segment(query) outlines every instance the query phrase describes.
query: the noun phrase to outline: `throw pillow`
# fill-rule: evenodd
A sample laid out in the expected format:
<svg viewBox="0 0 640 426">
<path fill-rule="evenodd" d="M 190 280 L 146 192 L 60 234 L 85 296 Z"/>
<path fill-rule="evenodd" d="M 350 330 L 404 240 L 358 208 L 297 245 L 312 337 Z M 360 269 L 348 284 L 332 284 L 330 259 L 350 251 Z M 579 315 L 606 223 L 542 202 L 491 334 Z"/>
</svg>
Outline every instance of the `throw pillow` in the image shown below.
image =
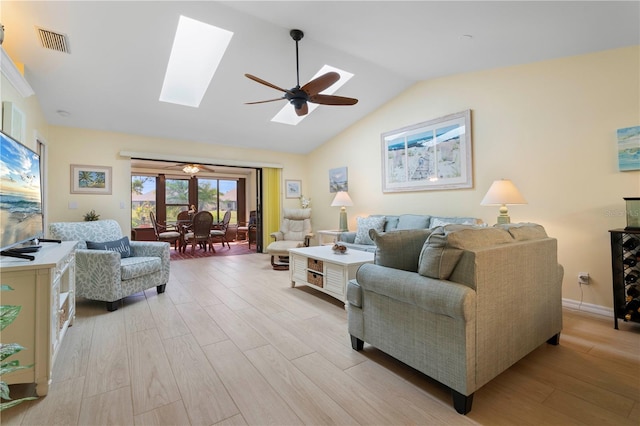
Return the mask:
<svg viewBox="0 0 640 426">
<path fill-rule="evenodd" d="M 432 232 L 428 229 L 404 230 L 399 230 L 381 233 L 374 229 L 369 230 L 370 236 L 376 245 L 375 260 L 375 264 L 379 265 L 413 272 L 417 272 L 420 253 L 425 241 Z"/>
<path fill-rule="evenodd" d="M 433 230 L 425 242 L 419 257 L 418 272 L 420 275 L 432 278 L 446 280 L 449 278 L 461 256 L 462 256 L 463 250 L 454 247 L 450 247 L 447 242 L 447 235 L 442 227 Z"/>
<path fill-rule="evenodd" d="M 369 237 L 369 230 L 374 229 L 380 232 L 383 232 L 386 218 L 385 216 L 370 216 L 366 218 L 357 217 L 357 230 L 355 240 L 355 244 L 373 245 L 374 244 L 373 240 Z"/>
<path fill-rule="evenodd" d="M 126 258 L 131 256 L 131 250 L 129 240 L 126 236 L 118 240 L 105 242 L 98 242 L 86 241 L 87 247 L 88 249 L 99 250 L 103 250 L 114 251 L 120 253 L 121 258 Z"/>
</svg>

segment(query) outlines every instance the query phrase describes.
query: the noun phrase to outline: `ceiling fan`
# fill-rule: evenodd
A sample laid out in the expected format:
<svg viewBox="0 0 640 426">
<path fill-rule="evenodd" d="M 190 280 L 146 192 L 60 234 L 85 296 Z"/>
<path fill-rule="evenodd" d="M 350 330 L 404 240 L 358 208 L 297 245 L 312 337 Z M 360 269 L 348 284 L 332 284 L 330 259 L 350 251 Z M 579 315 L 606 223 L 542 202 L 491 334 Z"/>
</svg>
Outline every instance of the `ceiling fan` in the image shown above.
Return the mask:
<svg viewBox="0 0 640 426">
<path fill-rule="evenodd" d="M 296 45 L 296 65 L 297 85 L 293 89 L 286 90 L 264 80 L 250 74 L 244 74 L 250 79 L 277 90 L 284 92 L 283 97 L 263 101 L 251 102 L 245 104 L 256 104 L 277 101 L 286 99 L 293 105 L 298 116 L 305 116 L 308 112 L 308 102 L 326 105 L 353 105 L 357 103 L 358 99 L 339 96 L 320 94 L 320 92 L 328 88 L 340 79 L 340 75 L 336 72 L 328 72 L 310 81 L 301 87 L 299 77 L 298 41 L 303 38 L 304 34 L 300 29 L 291 29 L 290 34 Z"/>
</svg>

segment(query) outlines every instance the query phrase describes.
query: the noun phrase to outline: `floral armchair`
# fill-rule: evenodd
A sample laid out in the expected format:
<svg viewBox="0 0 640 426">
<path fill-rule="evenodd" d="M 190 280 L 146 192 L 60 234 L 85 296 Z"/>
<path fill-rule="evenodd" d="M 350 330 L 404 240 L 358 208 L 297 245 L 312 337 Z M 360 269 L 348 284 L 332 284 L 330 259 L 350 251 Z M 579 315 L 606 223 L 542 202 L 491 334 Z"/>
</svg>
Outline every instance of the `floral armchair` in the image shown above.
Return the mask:
<svg viewBox="0 0 640 426">
<path fill-rule="evenodd" d="M 76 296 L 106 302 L 107 311 L 117 310 L 119 302 L 123 298 L 156 286 L 158 294 L 163 293 L 169 279 L 170 269 L 169 243 L 163 242 L 130 241 L 124 237 L 117 220 L 99 220 L 88 222 L 59 222 L 49 224 L 49 233 L 51 238 L 79 242 L 76 254 Z"/>
</svg>

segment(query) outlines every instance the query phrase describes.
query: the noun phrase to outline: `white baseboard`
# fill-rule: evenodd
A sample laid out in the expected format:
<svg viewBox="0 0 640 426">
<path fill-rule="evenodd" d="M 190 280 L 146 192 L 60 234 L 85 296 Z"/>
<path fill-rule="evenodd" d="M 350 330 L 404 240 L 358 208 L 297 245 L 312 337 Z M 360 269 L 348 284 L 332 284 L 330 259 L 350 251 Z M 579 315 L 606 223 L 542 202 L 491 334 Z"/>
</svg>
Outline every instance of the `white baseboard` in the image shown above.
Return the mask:
<svg viewBox="0 0 640 426">
<path fill-rule="evenodd" d="M 575 300 L 563 298 L 562 303 L 563 308 L 604 316 L 611 318 L 615 315 L 613 309 L 604 306 L 586 303 Z"/>
</svg>

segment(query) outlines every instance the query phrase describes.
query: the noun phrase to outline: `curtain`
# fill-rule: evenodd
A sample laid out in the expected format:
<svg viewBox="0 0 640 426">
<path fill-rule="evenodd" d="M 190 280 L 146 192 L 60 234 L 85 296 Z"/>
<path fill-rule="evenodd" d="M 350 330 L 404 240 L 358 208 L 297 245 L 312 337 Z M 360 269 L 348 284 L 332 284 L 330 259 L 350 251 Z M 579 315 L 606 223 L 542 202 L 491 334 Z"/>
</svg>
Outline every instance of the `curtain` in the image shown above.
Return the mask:
<svg viewBox="0 0 640 426">
<path fill-rule="evenodd" d="M 269 235 L 273 232 L 280 230 L 281 212 L 281 190 L 282 186 L 281 181 L 281 169 L 271 168 L 262 168 L 262 186 L 263 226 L 262 230 L 263 234 L 263 249 L 270 244 L 273 240 Z"/>
</svg>

